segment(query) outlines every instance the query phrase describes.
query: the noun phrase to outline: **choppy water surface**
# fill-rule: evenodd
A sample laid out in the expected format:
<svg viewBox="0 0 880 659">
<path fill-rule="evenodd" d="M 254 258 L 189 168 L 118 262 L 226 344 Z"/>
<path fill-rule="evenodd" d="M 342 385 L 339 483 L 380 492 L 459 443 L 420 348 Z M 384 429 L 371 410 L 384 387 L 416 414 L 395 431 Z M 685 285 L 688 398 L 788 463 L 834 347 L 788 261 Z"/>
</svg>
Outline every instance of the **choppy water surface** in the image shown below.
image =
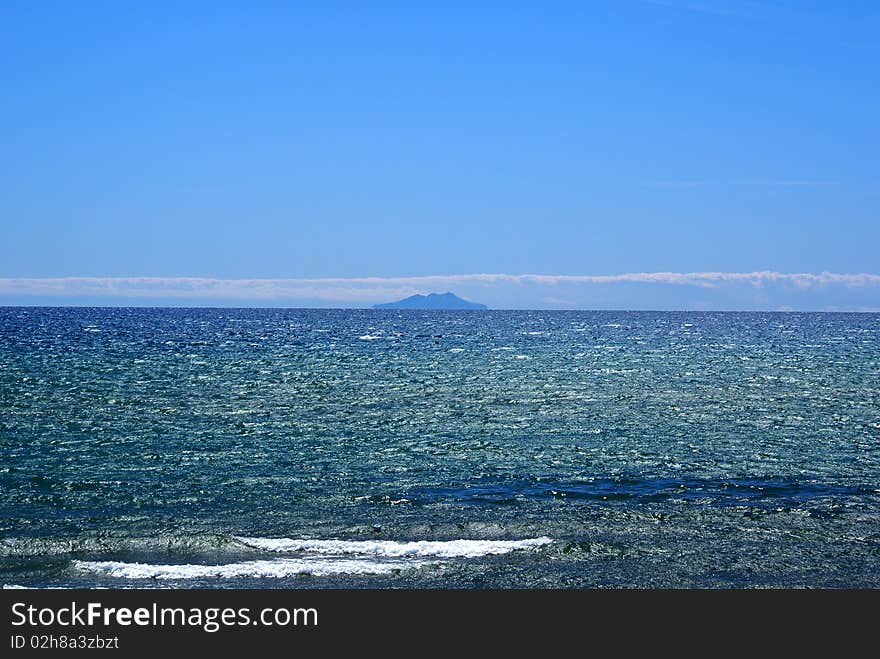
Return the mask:
<svg viewBox="0 0 880 659">
<path fill-rule="evenodd" d="M 200 587 L 880 587 L 880 315 L 596 312 L 420 312 L 378 311 L 0 308 L 0 583 L 19 586 Z"/>
</svg>

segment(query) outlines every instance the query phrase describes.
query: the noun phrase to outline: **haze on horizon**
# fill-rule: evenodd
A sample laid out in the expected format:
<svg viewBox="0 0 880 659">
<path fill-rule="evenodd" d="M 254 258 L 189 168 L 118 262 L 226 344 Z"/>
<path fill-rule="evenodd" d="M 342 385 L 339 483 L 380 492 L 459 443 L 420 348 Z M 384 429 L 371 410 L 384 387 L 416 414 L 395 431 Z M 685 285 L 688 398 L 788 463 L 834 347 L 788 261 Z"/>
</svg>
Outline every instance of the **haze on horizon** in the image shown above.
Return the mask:
<svg viewBox="0 0 880 659">
<path fill-rule="evenodd" d="M 495 308 L 548 308 L 880 310 L 877 247 L 880 242 L 880 87 L 875 83 L 880 56 L 880 7 L 874 3 L 779 0 L 628 0 L 511 7 L 499 3 L 422 5 L 257 2 L 228 8 L 205 2 L 38 4 L 13 0 L 0 6 L 0 121 L 0 304 L 208 305 L 364 307 L 413 294 L 448 291 Z"/>
</svg>

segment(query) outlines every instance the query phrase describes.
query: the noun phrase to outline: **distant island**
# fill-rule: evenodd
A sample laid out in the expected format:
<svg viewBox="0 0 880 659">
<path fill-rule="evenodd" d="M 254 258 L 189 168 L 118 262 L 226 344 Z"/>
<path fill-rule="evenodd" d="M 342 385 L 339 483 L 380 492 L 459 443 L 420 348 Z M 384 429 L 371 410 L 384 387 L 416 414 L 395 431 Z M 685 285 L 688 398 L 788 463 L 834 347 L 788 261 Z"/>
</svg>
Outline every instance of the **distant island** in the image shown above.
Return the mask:
<svg viewBox="0 0 880 659">
<path fill-rule="evenodd" d="M 426 296 L 417 294 L 395 302 L 374 305 L 373 309 L 405 309 L 428 310 L 487 310 L 486 305 L 472 302 L 463 299 L 450 292 L 442 294 L 432 293 Z"/>
</svg>

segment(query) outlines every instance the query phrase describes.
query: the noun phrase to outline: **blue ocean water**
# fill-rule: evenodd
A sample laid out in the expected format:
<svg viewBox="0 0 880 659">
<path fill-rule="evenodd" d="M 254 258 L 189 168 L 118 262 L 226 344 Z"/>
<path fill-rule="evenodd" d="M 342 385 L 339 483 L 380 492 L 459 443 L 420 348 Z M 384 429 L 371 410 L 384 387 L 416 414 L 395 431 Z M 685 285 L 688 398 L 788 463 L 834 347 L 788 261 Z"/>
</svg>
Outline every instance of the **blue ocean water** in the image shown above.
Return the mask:
<svg viewBox="0 0 880 659">
<path fill-rule="evenodd" d="M 31 587 L 411 587 L 495 588 L 522 587 L 879 587 L 880 578 L 880 314 L 570 312 L 446 312 L 337 310 L 4 308 L 0 310 L 0 584 Z"/>
</svg>

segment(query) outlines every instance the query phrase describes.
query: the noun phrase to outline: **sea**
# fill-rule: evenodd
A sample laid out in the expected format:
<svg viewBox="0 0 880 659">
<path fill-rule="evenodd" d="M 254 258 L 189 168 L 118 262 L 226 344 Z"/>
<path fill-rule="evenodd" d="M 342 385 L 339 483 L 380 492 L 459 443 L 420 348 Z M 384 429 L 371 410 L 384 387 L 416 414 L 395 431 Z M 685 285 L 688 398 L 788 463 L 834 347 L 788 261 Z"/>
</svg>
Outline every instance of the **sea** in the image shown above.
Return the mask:
<svg viewBox="0 0 880 659">
<path fill-rule="evenodd" d="M 880 588 L 880 314 L 557 311 L 454 311 L 0 307 L 0 583 L 8 588 L 551 588 Z"/>
</svg>

